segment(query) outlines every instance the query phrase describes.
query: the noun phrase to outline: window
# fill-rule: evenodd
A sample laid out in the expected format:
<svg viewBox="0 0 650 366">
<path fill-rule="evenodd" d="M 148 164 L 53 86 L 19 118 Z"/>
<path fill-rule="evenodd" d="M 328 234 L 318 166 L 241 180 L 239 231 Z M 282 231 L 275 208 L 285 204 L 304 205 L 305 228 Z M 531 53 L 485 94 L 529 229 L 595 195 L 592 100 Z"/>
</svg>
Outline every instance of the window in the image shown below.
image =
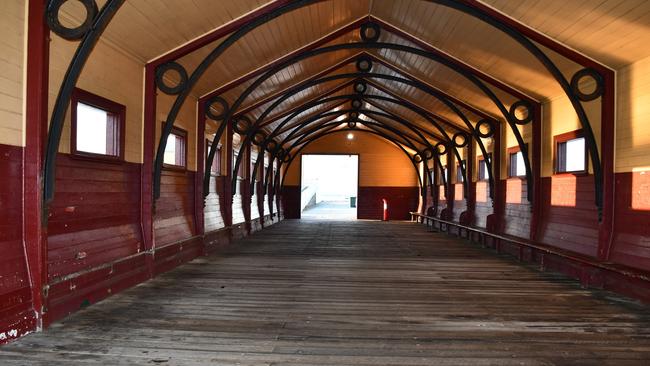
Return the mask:
<svg viewBox="0 0 650 366">
<path fill-rule="evenodd" d="M 187 132 L 179 128 L 172 127 L 172 130 L 168 137 L 164 153 L 163 166 L 169 168 L 178 168 L 185 169 L 187 165 L 186 157 L 187 149 Z M 162 125 L 164 129 L 164 121 Z"/>
<path fill-rule="evenodd" d="M 555 167 L 556 173 L 585 173 L 587 169 L 587 153 L 585 140 L 580 130 L 556 136 L 554 137 L 556 151 L 555 152 Z"/>
<path fill-rule="evenodd" d="M 442 167 L 441 172 L 441 177 L 443 177 L 445 178 L 440 180 L 440 181 L 442 185 L 442 182 L 448 179 L 447 169 L 447 165 L 446 165 Z"/>
<path fill-rule="evenodd" d="M 112 160 L 122 160 L 124 148 L 124 125 L 126 108 L 122 105 L 80 89 L 74 89 L 71 99 L 71 151 L 72 155 Z"/>
<path fill-rule="evenodd" d="M 523 153 L 520 151 L 519 147 L 514 147 L 509 149 L 508 148 L 509 158 L 509 177 L 521 177 L 526 175 L 526 170 L 525 166 Z"/>
<path fill-rule="evenodd" d="M 482 156 L 479 157 L 478 166 L 478 180 L 480 181 L 489 179 L 489 174 L 487 164 L 485 160 Z M 488 154 L 488 159 L 491 159 L 491 154 Z"/>
<path fill-rule="evenodd" d="M 467 161 L 463 160 L 457 165 L 456 174 L 456 182 L 458 183 L 462 183 L 464 180 L 463 172 L 463 168 L 465 167 L 466 162 Z"/>
<path fill-rule="evenodd" d="M 212 175 L 220 175 L 221 169 L 221 148 L 218 144 L 216 150 L 210 171 Z M 210 150 L 212 146 L 212 142 L 208 140 L 206 140 L 206 157 L 205 155 L 206 162 L 209 155 Z"/>
</svg>

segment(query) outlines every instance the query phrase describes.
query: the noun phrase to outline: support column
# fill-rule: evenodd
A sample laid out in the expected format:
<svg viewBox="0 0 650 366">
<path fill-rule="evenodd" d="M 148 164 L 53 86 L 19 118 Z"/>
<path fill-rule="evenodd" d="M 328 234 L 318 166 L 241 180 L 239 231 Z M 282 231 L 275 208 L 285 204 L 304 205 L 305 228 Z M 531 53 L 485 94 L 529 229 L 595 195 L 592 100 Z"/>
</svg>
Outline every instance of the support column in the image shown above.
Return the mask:
<svg viewBox="0 0 650 366">
<path fill-rule="evenodd" d="M 222 181 L 224 198 L 222 202 L 223 208 L 222 212 L 224 215 L 223 219 L 226 227 L 232 226 L 232 208 L 233 196 L 231 181 L 232 183 L 233 151 L 233 131 L 231 121 L 225 121 L 222 123 L 227 123 L 226 132 L 226 141 L 225 145 L 226 159 L 226 175 Z"/>
<path fill-rule="evenodd" d="M 245 153 L 244 158 L 242 161 L 243 166 L 240 166 L 240 168 L 243 172 L 244 179 L 242 180 L 240 189 L 241 195 L 243 215 L 244 214 L 246 232 L 250 234 L 252 226 L 251 225 L 251 211 L 252 193 L 250 189 L 251 185 L 249 179 L 252 180 L 250 167 L 252 159 L 252 151 L 251 144 L 247 144 L 244 149 L 244 151 L 240 151 L 240 154 Z"/>
<path fill-rule="evenodd" d="M 466 165 L 465 167 L 466 171 L 466 185 L 467 189 L 465 198 L 466 200 L 467 207 L 465 212 L 461 214 L 460 224 L 471 225 L 475 222 L 476 190 L 476 184 L 473 179 L 474 171 L 474 141 L 472 140 L 467 144 Z"/>
<path fill-rule="evenodd" d="M 533 106 L 533 113 L 534 117 L 532 123 L 533 132 L 532 157 L 533 189 L 533 197 L 529 239 L 533 241 L 537 239 L 538 233 L 539 223 L 541 219 L 541 210 L 542 206 L 541 197 L 541 158 L 542 150 L 541 146 L 542 134 L 542 111 L 541 104 L 535 103 Z"/>
<path fill-rule="evenodd" d="M 455 195 L 455 191 L 452 178 L 455 170 L 455 160 L 454 155 L 452 151 L 453 147 L 452 148 L 451 143 L 447 151 L 447 157 L 446 162 L 447 166 L 446 199 L 447 207 L 443 211 L 441 218 L 445 220 L 450 220 L 453 218 L 453 214 Z"/>
<path fill-rule="evenodd" d="M 28 14 L 26 75 L 25 116 L 25 146 L 23 154 L 23 192 L 24 196 L 23 213 L 23 232 L 27 269 L 30 281 L 31 291 L 31 299 L 34 311 L 35 325 L 36 330 L 41 330 L 46 322 L 44 318 L 46 311 L 47 296 L 43 287 L 47 285 L 47 218 L 42 216 L 48 214 L 43 202 L 42 178 L 44 149 L 47 134 L 48 122 L 49 60 L 49 29 L 45 23 L 44 15 L 46 6 L 46 0 L 30 0 L 28 4 Z"/>
<path fill-rule="evenodd" d="M 155 247 L 155 241 L 153 219 L 155 208 L 155 203 L 153 197 L 153 173 L 155 142 L 156 108 L 156 96 L 157 92 L 155 82 L 155 65 L 148 63 L 145 68 L 144 103 L 143 150 L 143 163 L 141 169 L 141 195 L 140 199 L 141 215 L 141 223 L 142 249 L 145 253 L 145 261 L 147 268 L 149 278 L 153 277 L 153 264 L 154 260 L 153 255 L 153 250 Z"/>
<path fill-rule="evenodd" d="M 502 150 L 501 145 L 503 128 L 501 123 L 495 123 L 494 126 L 495 130 L 493 136 L 494 142 L 492 152 L 492 166 L 494 183 L 493 206 L 493 213 L 487 217 L 487 230 L 492 233 L 500 233 L 502 229 L 505 206 L 505 182 L 501 178 L 501 160 Z"/>
<path fill-rule="evenodd" d="M 613 238 L 615 207 L 615 173 L 614 168 L 615 128 L 615 104 L 616 76 L 614 72 L 610 70 L 603 70 L 601 73 L 603 77 L 604 91 L 601 100 L 601 169 L 603 177 L 603 184 L 602 188 L 603 196 L 603 208 L 601 214 L 601 220 L 599 226 L 598 253 L 598 258 L 604 261 L 608 261 L 610 257 L 613 242 Z"/>
<path fill-rule="evenodd" d="M 205 151 L 206 147 L 205 140 L 205 128 L 206 122 L 205 107 L 205 103 L 199 102 L 198 105 L 197 128 L 197 136 L 196 147 L 197 155 L 196 159 L 197 163 L 197 170 L 194 176 L 194 209 L 195 235 L 201 236 L 205 235 L 204 218 L 205 198 L 203 192 L 203 179 L 206 167 L 205 166 Z M 204 250 L 205 253 L 205 242 L 203 242 Z"/>
</svg>

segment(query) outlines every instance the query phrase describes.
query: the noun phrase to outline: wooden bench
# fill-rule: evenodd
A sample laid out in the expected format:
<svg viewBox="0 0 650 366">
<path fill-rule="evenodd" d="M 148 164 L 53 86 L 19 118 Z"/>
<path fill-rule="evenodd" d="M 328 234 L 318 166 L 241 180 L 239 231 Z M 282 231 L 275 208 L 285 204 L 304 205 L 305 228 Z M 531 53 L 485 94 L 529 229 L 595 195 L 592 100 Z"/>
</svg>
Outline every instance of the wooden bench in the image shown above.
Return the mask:
<svg viewBox="0 0 650 366">
<path fill-rule="evenodd" d="M 425 215 L 417 212 L 410 212 L 412 222 L 419 222 L 424 224 L 433 231 L 445 232 L 451 235 L 450 228 L 457 228 L 457 235 L 473 241 L 477 239 L 483 247 L 487 247 L 487 241 L 490 240 L 496 251 L 501 254 L 503 244 L 513 245 L 518 248 L 516 256 L 518 260 L 525 261 L 525 251 L 530 253 L 531 260 L 539 259 L 541 271 L 546 271 L 545 258 L 552 257 L 560 258 L 575 264 L 580 268 L 576 276 L 584 287 L 593 285 L 599 286 L 593 282 L 594 274 L 592 270 L 596 270 L 613 273 L 632 279 L 650 282 L 650 272 L 645 271 L 609 262 L 603 262 L 591 257 L 568 251 L 537 242 L 504 234 L 498 234 L 489 232 L 484 229 L 465 225 L 455 222 Z"/>
</svg>

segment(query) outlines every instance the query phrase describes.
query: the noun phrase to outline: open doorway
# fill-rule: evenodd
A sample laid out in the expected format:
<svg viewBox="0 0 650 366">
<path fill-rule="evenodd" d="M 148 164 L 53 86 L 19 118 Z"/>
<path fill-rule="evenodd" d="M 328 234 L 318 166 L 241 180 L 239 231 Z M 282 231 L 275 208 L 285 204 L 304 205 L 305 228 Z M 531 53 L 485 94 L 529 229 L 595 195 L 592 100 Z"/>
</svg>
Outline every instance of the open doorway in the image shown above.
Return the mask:
<svg viewBox="0 0 650 366">
<path fill-rule="evenodd" d="M 355 154 L 347 155 L 303 154 L 301 158 L 301 219 L 353 220 L 357 219 L 357 196 L 358 190 L 359 156 Z"/>
</svg>

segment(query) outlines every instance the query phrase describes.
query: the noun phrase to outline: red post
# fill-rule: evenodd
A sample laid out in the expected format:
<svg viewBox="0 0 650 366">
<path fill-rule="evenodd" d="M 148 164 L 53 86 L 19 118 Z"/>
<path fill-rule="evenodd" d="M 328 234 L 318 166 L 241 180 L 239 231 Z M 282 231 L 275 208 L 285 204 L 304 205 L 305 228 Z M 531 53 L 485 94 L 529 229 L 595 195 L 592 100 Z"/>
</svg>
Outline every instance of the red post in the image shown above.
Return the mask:
<svg viewBox="0 0 650 366">
<path fill-rule="evenodd" d="M 389 220 L 388 201 L 384 198 L 383 200 L 382 198 L 383 208 L 383 213 L 382 220 L 385 221 L 389 221 Z"/>
<path fill-rule="evenodd" d="M 23 192 L 24 196 L 23 215 L 23 233 L 27 265 L 31 289 L 31 295 L 36 321 L 35 327 L 40 331 L 45 323 L 43 319 L 46 305 L 46 296 L 43 291 L 44 287 L 47 283 L 47 220 L 43 216 L 46 212 L 43 202 L 42 191 L 42 160 L 48 125 L 49 30 L 45 22 L 44 16 L 46 5 L 46 0 L 30 0 L 28 6 L 28 13 L 26 81 L 26 95 L 27 107 L 25 113 L 26 122 L 25 131 L 25 145 L 23 159 Z"/>
<path fill-rule="evenodd" d="M 153 264 L 154 260 L 152 252 L 155 246 L 155 242 L 153 222 L 154 211 L 153 190 L 153 172 L 155 141 L 156 109 L 155 65 L 151 64 L 145 65 L 144 106 L 143 147 L 143 164 L 141 168 L 141 195 L 140 199 L 141 215 L 141 222 L 142 248 L 145 253 L 145 260 L 148 271 L 149 277 L 153 277 Z"/>
<path fill-rule="evenodd" d="M 197 164 L 197 168 L 194 179 L 194 218 L 196 235 L 201 236 L 205 235 L 204 220 L 204 211 L 205 203 L 203 191 L 203 180 L 206 167 L 205 166 L 206 147 L 205 140 L 205 128 L 206 122 L 205 107 L 205 103 L 199 102 L 198 105 L 197 128 L 196 137 L 197 154 L 196 158 Z"/>
</svg>

